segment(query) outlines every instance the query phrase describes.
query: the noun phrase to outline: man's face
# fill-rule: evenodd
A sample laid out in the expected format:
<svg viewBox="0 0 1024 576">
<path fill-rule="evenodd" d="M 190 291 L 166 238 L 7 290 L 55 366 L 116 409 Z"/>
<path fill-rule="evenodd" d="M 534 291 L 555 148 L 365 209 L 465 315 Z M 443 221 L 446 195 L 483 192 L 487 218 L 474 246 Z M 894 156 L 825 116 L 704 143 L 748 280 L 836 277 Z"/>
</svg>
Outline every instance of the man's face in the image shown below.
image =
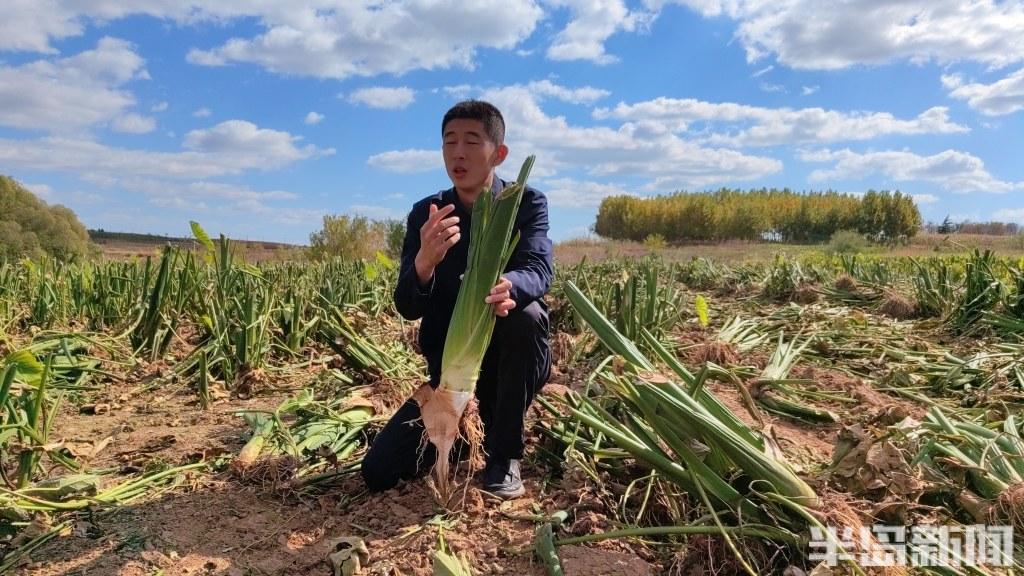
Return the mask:
<svg viewBox="0 0 1024 576">
<path fill-rule="evenodd" d="M 488 184 L 493 168 L 500 164 L 507 154 L 507 148 L 503 145 L 497 145 L 486 136 L 482 121 L 469 119 L 453 119 L 445 127 L 443 137 L 443 156 L 447 172 L 457 191 L 472 200 Z"/>
</svg>

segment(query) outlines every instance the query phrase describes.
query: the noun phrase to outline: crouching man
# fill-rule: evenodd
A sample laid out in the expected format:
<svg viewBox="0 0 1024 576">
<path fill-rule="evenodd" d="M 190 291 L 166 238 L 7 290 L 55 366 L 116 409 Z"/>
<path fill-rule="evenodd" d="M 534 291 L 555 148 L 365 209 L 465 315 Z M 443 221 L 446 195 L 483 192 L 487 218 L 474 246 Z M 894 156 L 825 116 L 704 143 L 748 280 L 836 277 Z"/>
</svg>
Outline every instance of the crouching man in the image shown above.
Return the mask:
<svg viewBox="0 0 1024 576">
<path fill-rule="evenodd" d="M 419 342 L 427 362 L 431 386 L 437 388 L 446 336 L 467 262 L 473 202 L 483 193 L 498 194 L 508 183 L 496 177 L 495 170 L 506 158 L 509 150 L 504 143 L 505 125 L 500 111 L 488 102 L 470 100 L 458 103 L 445 114 L 442 123 L 442 150 L 445 167 L 453 187 L 422 199 L 413 206 L 408 219 L 394 301 L 399 312 L 409 320 L 421 319 Z M 528 407 L 549 376 L 551 365 L 548 311 L 542 298 L 549 289 L 553 275 L 552 252 L 546 196 L 527 186 L 517 215 L 513 235 L 518 231 L 520 239 L 502 276 L 487 298 L 498 318 L 482 366 L 476 390 L 485 439 L 486 466 L 483 475 L 483 489 L 502 498 L 516 498 L 525 492 L 519 471 L 525 443 L 524 419 Z M 421 442 L 424 432 L 418 404 L 409 399 L 393 416 L 377 436 L 362 462 L 362 475 L 371 491 L 389 490 L 399 482 L 427 474 L 437 458 L 434 445 Z"/>
</svg>

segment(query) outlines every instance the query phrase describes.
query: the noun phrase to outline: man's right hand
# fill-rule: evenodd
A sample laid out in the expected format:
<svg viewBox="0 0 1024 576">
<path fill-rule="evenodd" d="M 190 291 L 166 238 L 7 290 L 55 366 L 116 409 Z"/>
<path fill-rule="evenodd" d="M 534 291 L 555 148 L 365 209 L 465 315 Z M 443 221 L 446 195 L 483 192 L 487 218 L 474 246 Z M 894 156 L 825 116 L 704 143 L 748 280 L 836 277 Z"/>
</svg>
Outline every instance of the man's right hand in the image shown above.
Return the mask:
<svg viewBox="0 0 1024 576">
<path fill-rule="evenodd" d="M 415 260 L 415 265 L 418 279 L 421 285 L 428 285 L 433 275 L 435 267 L 442 261 L 448 250 L 458 242 L 461 237 L 458 226 L 459 218 L 455 216 L 449 216 L 455 208 L 454 204 L 447 205 L 439 209 L 435 204 L 430 204 L 428 218 L 420 230 L 420 248 Z"/>
</svg>

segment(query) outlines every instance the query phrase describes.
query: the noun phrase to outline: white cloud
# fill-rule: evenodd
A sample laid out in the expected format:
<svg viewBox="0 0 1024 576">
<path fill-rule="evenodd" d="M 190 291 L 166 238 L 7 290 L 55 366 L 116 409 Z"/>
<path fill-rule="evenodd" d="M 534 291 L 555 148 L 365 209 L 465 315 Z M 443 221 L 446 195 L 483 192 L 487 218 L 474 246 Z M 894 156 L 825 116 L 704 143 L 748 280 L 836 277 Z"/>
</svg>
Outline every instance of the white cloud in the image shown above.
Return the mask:
<svg viewBox="0 0 1024 576">
<path fill-rule="evenodd" d="M 591 104 L 609 95 L 609 91 L 588 86 L 576 88 L 569 88 L 555 84 L 549 80 L 543 80 L 531 82 L 526 86 L 534 92 L 541 95 L 553 97 L 568 103 L 577 104 Z"/>
<path fill-rule="evenodd" d="M 407 87 L 371 87 L 357 90 L 350 94 L 347 98 L 349 102 L 380 109 L 404 109 L 415 101 L 415 91 Z"/>
<path fill-rule="evenodd" d="M 193 112 L 191 116 L 198 118 L 206 118 L 211 116 L 212 112 L 209 108 L 201 107 Z"/>
<path fill-rule="evenodd" d="M 1005 222 L 1015 222 L 1024 224 L 1024 208 L 1004 208 L 996 211 L 993 215 L 993 220 Z"/>
<path fill-rule="evenodd" d="M 756 71 L 751 75 L 751 78 L 757 78 L 767 73 L 772 71 L 774 69 L 774 65 L 769 65 Z"/>
<path fill-rule="evenodd" d="M 367 164 L 376 168 L 388 171 L 402 173 L 411 173 L 424 172 L 443 168 L 443 160 L 440 149 L 435 150 L 415 149 L 396 151 L 389 151 L 373 155 L 368 159 Z"/>
<path fill-rule="evenodd" d="M 807 96 L 811 95 L 817 92 L 821 88 L 817 85 L 812 86 L 802 86 L 802 95 Z"/>
<path fill-rule="evenodd" d="M 93 192 L 78 190 L 56 192 L 50 185 L 44 184 L 23 184 L 24 187 L 42 200 L 50 204 L 62 204 L 71 207 L 75 207 L 85 205 L 94 205 L 103 203 L 107 200 L 103 195 Z"/>
<path fill-rule="evenodd" d="M 217 2 L 200 2 L 196 0 L 129 0 L 118 2 L 103 0 L 6 0 L 0 3 L 0 50 L 26 51 L 54 54 L 58 52 L 50 42 L 81 35 L 89 25 L 100 25 L 132 15 L 147 15 L 184 24 L 207 20 L 215 20 L 245 15 L 258 16 L 261 10 L 274 10 L 258 0 L 237 0 Z M 285 12 L 288 7 L 280 7 L 276 11 Z"/>
<path fill-rule="evenodd" d="M 939 202 L 939 198 L 932 194 L 912 194 L 912 199 L 918 204 L 934 204 Z"/>
<path fill-rule="evenodd" d="M 383 3 L 376 0 L 320 1 L 304 6 L 255 0 L 212 1 L 140 0 L 113 3 L 107 0 L 9 0 L 0 3 L 0 49 L 56 53 L 51 42 L 82 34 L 86 28 L 138 14 L 169 20 L 181 25 L 249 19 L 261 30 L 253 36 L 232 38 L 216 48 L 191 50 L 187 58 L 194 63 L 215 66 L 238 62 L 254 63 L 274 72 L 330 78 L 400 74 L 410 71 L 474 67 L 478 48 L 524 50 L 519 43 L 531 36 L 545 15 L 539 0 L 414 0 Z M 855 0 L 844 2 L 737 0 L 644 0 L 642 9 L 629 10 L 624 0 L 543 0 L 544 7 L 569 10 L 569 23 L 556 33 L 547 51 L 549 59 L 612 62 L 616 57 L 606 53 L 604 43 L 615 33 L 645 31 L 666 4 L 682 4 L 709 18 L 727 17 L 739 22 L 735 35 L 753 62 L 774 53 L 776 63 L 796 68 L 832 69 L 897 60 L 952 62 L 970 60 L 998 68 L 1024 60 L 1024 44 L 1016 40 L 1024 26 L 1024 7 L 1018 2 L 939 0 L 904 0 L 898 3 Z"/>
<path fill-rule="evenodd" d="M 620 31 L 634 31 L 639 23 L 643 25 L 643 15 L 630 12 L 623 0 L 548 0 L 547 4 L 555 7 L 568 8 L 572 14 L 565 28 L 557 33 L 547 51 L 547 57 L 553 60 L 589 60 L 599 64 L 606 64 L 616 61 L 616 57 L 606 54 L 604 44 L 610 36 Z"/>
<path fill-rule="evenodd" d="M 570 124 L 564 117 L 547 115 L 541 108 L 536 96 L 526 86 L 516 86 L 486 90 L 481 96 L 502 109 L 507 125 L 506 139 L 511 151 L 505 165 L 509 171 L 516 171 L 526 153 L 537 154 L 538 160 L 533 173 L 539 178 L 549 177 L 565 168 L 583 170 L 593 176 L 631 175 L 649 179 L 645 190 L 667 190 L 757 179 L 781 170 L 781 162 L 773 158 L 746 155 L 734 150 L 704 147 L 682 139 L 654 123 L 627 122 L 616 128 L 604 127 L 585 127 Z"/>
<path fill-rule="evenodd" d="M 974 83 L 964 84 L 961 75 L 944 75 L 941 79 L 944 86 L 950 90 L 950 96 L 957 99 L 966 101 L 971 108 L 989 116 L 1006 115 L 1024 109 L 1024 67 L 991 84 Z"/>
<path fill-rule="evenodd" d="M 38 183 L 34 184 L 30 183 L 22 183 L 23 187 L 31 192 L 36 196 L 45 201 L 50 202 L 54 200 L 55 196 L 53 188 L 50 185 Z"/>
<path fill-rule="evenodd" d="M 580 181 L 570 178 L 560 178 L 541 182 L 540 184 L 552 207 L 583 208 L 591 208 L 599 206 L 602 199 L 609 196 L 622 195 L 636 195 L 629 191 L 616 185 L 589 181 Z"/>
<path fill-rule="evenodd" d="M 140 196 L 153 206 L 180 211 L 184 214 L 208 213 L 213 214 L 239 214 L 252 215 L 259 224 L 309 225 L 317 222 L 325 214 L 323 210 L 292 207 L 299 196 L 293 192 L 282 190 L 255 190 L 246 186 L 204 180 L 188 182 L 145 178 L 126 178 L 113 181 L 108 186 L 136 196 Z"/>
<path fill-rule="evenodd" d="M 79 190 L 75 190 L 69 194 L 66 203 L 71 206 L 93 205 L 104 204 L 109 200 L 104 195 L 94 192 Z"/>
<path fill-rule="evenodd" d="M 321 114 L 314 111 L 310 111 L 304 119 L 304 124 L 309 125 L 314 125 L 318 124 L 324 120 L 325 116 Z"/>
<path fill-rule="evenodd" d="M 1004 193 L 1017 189 L 1024 189 L 1024 182 L 1008 182 L 997 179 L 987 171 L 981 159 L 966 152 L 948 150 L 929 156 L 922 156 L 909 151 L 890 151 L 859 153 L 848 150 L 829 150 L 807 151 L 801 153 L 801 159 L 810 162 L 834 162 L 833 168 L 812 171 L 809 180 L 818 182 L 849 179 L 863 179 L 879 173 L 895 182 L 919 181 L 931 183 L 956 193 Z"/>
<path fill-rule="evenodd" d="M 477 89 L 467 83 L 454 86 L 446 86 L 441 89 L 450 96 L 461 100 L 466 98 Z"/>
<path fill-rule="evenodd" d="M 853 0 L 845 2 L 819 2 L 815 0 L 792 0 L 784 2 L 747 0 L 646 0 L 647 7 L 657 9 L 669 3 L 686 5 L 707 17 L 727 16 L 739 22 L 736 36 L 745 48 L 749 61 L 756 61 L 773 54 L 778 63 L 801 69 L 838 69 L 860 64 L 880 64 L 902 59 L 918 62 L 931 60 L 943 63 L 973 60 L 996 68 L 1024 60 L 1024 43 L 1019 41 L 1020 30 L 1024 28 L 1024 5 L 1018 2 L 996 2 L 989 0 L 906 0 L 899 2 L 878 2 L 871 0 Z"/>
<path fill-rule="evenodd" d="M 597 108 L 593 115 L 599 119 L 613 118 L 640 123 L 649 122 L 656 123 L 673 132 L 685 132 L 693 123 L 702 122 L 737 124 L 750 124 L 750 128 L 742 128 L 733 133 L 716 132 L 706 137 L 708 143 L 717 145 L 740 146 L 771 146 L 784 144 L 865 140 L 887 135 L 898 134 L 902 135 L 967 132 L 967 128 L 950 121 L 946 107 L 932 107 L 911 120 L 901 120 L 888 113 L 878 112 L 843 112 L 814 108 L 793 109 L 787 108 L 767 108 L 731 103 L 714 103 L 690 99 L 660 98 L 653 100 L 631 104 L 620 103 L 615 108 Z"/>
<path fill-rule="evenodd" d="M 282 167 L 302 159 L 333 154 L 333 149 L 319 149 L 311 145 L 300 147 L 296 145 L 299 138 L 283 132 L 260 128 L 248 122 L 235 120 L 222 123 L 210 129 L 192 131 L 185 137 L 186 150 L 178 152 L 156 152 L 112 147 L 84 138 L 49 137 L 31 140 L 12 140 L 0 138 L 0 165 L 27 170 L 50 170 L 70 173 L 87 180 L 99 183 L 117 181 L 132 177 L 152 177 L 176 179 L 206 178 L 255 170 L 268 170 Z"/>
<path fill-rule="evenodd" d="M 157 113 L 166 111 L 169 106 L 168 102 L 163 101 L 155 104 L 151 107 L 151 112 Z"/>
<path fill-rule="evenodd" d="M 136 103 L 134 97 L 122 87 L 131 80 L 142 78 L 145 71 L 143 59 L 136 54 L 131 44 L 122 40 L 106 37 L 98 41 L 96 48 L 65 58 L 50 60 L 35 60 L 19 66 L 5 66 L 0 62 L 0 124 L 13 127 L 62 133 L 74 132 L 115 118 Z"/>
<path fill-rule="evenodd" d="M 206 202 L 177 196 L 162 196 L 149 199 L 149 202 L 154 206 L 164 209 L 176 210 L 188 213 L 208 213 L 211 209 L 210 205 Z"/>
<path fill-rule="evenodd" d="M 124 133 L 141 134 L 152 132 L 156 127 L 155 118 L 142 116 L 134 113 L 130 113 L 118 117 L 114 119 L 113 126 L 114 130 Z"/>
<path fill-rule="evenodd" d="M 237 62 L 255 63 L 273 72 L 339 79 L 355 76 L 374 76 L 382 74 L 400 74 L 411 71 L 457 68 L 472 69 L 477 48 L 511 49 L 532 33 L 543 12 L 534 0 L 478 0 L 474 2 L 443 0 L 380 3 L 372 0 L 334 2 L 328 7 L 265 6 L 257 1 L 237 9 L 237 15 L 258 15 L 259 25 L 267 31 L 251 38 L 233 38 L 212 50 L 191 50 L 188 55 L 189 62 L 214 66 Z"/>
<path fill-rule="evenodd" d="M 120 179 L 107 173 L 95 172 L 82 172 L 79 176 L 80 180 L 104 187 L 114 187 L 119 181 Z"/>
<path fill-rule="evenodd" d="M 506 121 L 506 139 L 511 153 L 498 173 L 516 173 L 526 154 L 536 154 L 538 160 L 532 171 L 535 179 L 553 178 L 567 170 L 583 171 L 593 177 L 631 176 L 645 178 L 644 190 L 670 191 L 675 189 L 754 180 L 781 170 L 783 164 L 774 158 L 747 155 L 731 149 L 706 147 L 682 139 L 656 122 L 626 122 L 616 128 L 571 125 L 564 117 L 547 115 L 539 104 L 546 97 L 562 90 L 533 90 L 535 86 L 518 84 L 510 86 L 486 89 L 475 95 L 494 104 L 501 110 Z M 370 158 L 368 164 L 387 170 L 407 172 L 424 171 L 441 167 L 440 151 L 414 149 L 381 153 Z"/>
<path fill-rule="evenodd" d="M 238 19 L 249 19 L 263 31 L 251 37 L 237 37 L 209 50 L 193 49 L 187 59 L 197 64 L 217 66 L 237 62 L 255 63 L 275 72 L 333 78 L 398 74 L 419 69 L 473 68 L 477 49 L 511 49 L 530 36 L 545 13 L 536 0 L 479 0 L 469 3 L 456 0 L 417 0 L 383 3 L 376 0 L 318 0 L 305 6 L 261 0 L 222 0 L 201 2 L 197 0 L 132 0 L 114 3 L 107 0 L 7 0 L 0 3 L 0 51 L 9 50 L 57 54 L 52 42 L 83 34 L 90 25 L 101 25 L 131 16 L 144 15 L 185 25 L 209 22 L 221 24 Z"/>
<path fill-rule="evenodd" d="M 548 79 L 527 82 L 526 84 L 516 84 L 509 87 L 514 88 L 520 88 L 530 91 L 539 101 L 551 97 L 572 104 L 589 105 L 610 95 L 609 91 L 589 86 L 569 87 L 557 84 Z M 454 86 L 447 86 L 440 89 L 449 95 L 460 100 L 466 99 L 474 95 L 480 96 L 487 88 L 465 84 Z"/>
<path fill-rule="evenodd" d="M 963 77 L 959 74 L 945 74 L 940 77 L 941 82 L 946 89 L 953 90 L 963 85 Z"/>
<path fill-rule="evenodd" d="M 0 4 L 0 49 L 52 53 L 58 52 L 50 44 L 50 38 L 62 38 L 82 34 L 83 25 L 66 12 L 61 13 L 57 0 L 9 0 Z"/>
<path fill-rule="evenodd" d="M 239 201 L 293 200 L 299 197 L 295 193 L 282 190 L 256 191 L 244 186 L 208 181 L 199 181 L 188 184 L 186 189 L 194 195 L 206 198 L 212 198 Z"/>
<path fill-rule="evenodd" d="M 240 120 L 230 120 L 218 124 L 211 128 L 190 131 L 185 137 L 183 145 L 186 149 L 212 154 L 222 158 L 231 158 L 237 161 L 238 165 L 247 168 L 259 168 L 268 169 L 280 167 L 298 160 L 306 159 L 319 153 L 333 153 L 333 151 L 319 151 L 313 144 L 298 148 L 297 143 L 301 138 L 282 131 L 260 128 L 251 122 Z"/>
</svg>

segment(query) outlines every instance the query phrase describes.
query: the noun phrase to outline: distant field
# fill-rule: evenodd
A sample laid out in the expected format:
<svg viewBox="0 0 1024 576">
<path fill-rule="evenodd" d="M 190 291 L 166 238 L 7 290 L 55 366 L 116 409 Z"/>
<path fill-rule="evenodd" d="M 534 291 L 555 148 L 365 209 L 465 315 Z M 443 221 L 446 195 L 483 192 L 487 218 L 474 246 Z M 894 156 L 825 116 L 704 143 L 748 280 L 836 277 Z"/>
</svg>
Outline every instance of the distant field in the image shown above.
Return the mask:
<svg viewBox="0 0 1024 576">
<path fill-rule="evenodd" d="M 637 242 L 615 241 L 588 238 L 571 240 L 558 243 L 555 248 L 555 257 L 557 262 L 564 265 L 575 265 L 585 258 L 590 261 L 612 258 L 637 258 L 654 253 L 669 261 L 688 260 L 697 257 L 704 257 L 727 263 L 773 258 L 776 254 L 792 255 L 812 251 L 828 250 L 828 244 L 792 244 L 734 241 L 653 248 Z M 885 254 L 896 256 L 923 256 L 964 252 L 975 248 L 992 250 L 1000 256 L 1024 256 L 1024 235 L 1015 236 L 919 234 L 908 245 L 891 248 L 880 246 L 871 248 L 870 253 Z"/>
<path fill-rule="evenodd" d="M 827 249 L 825 244 L 784 244 L 778 243 L 733 241 L 652 248 L 641 243 L 588 238 L 564 241 L 555 244 L 555 259 L 559 264 L 572 265 L 580 262 L 585 257 L 588 261 L 603 260 L 611 258 L 637 258 L 653 253 L 669 261 L 688 260 L 695 257 L 705 257 L 728 263 L 771 258 L 780 253 L 790 255 Z M 951 235 L 921 234 L 912 239 L 908 245 L 890 248 L 880 246 L 872 249 L 872 253 L 887 254 L 894 256 L 922 256 L 963 252 L 974 248 L 989 249 L 1002 256 L 1024 256 L 1024 236 L 1002 236 L 955 234 Z M 91 230 L 92 239 L 101 249 L 105 258 L 118 260 L 157 255 L 166 244 L 193 250 L 199 246 L 193 239 L 134 234 L 110 233 L 97 234 Z M 246 261 L 285 261 L 301 258 L 303 247 L 280 243 L 252 241 L 233 241 Z"/>
<path fill-rule="evenodd" d="M 158 255 L 165 245 L 169 245 L 194 251 L 199 245 L 194 239 L 142 234 L 116 233 L 90 230 L 90 239 L 99 246 L 105 259 L 119 260 Z M 303 247 L 281 243 L 256 241 L 232 240 L 239 254 L 247 261 L 285 261 L 300 258 Z"/>
</svg>

